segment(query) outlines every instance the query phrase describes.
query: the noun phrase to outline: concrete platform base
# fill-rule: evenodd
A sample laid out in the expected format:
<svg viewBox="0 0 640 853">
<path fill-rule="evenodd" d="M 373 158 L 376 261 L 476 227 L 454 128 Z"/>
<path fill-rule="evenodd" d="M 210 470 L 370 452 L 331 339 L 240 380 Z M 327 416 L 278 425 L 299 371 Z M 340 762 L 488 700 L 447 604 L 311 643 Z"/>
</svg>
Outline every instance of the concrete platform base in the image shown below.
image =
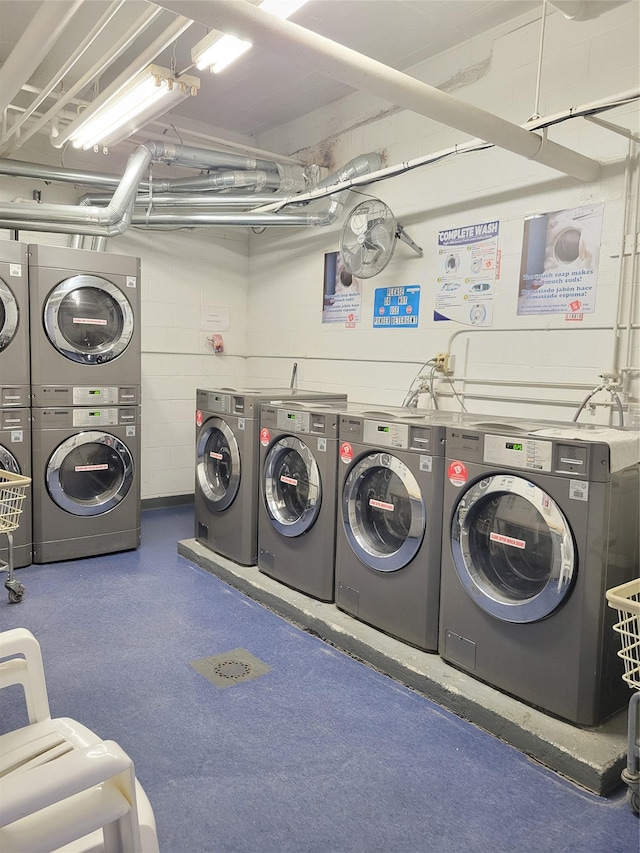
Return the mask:
<svg viewBox="0 0 640 853">
<path fill-rule="evenodd" d="M 422 694 L 431 700 L 506 742 L 542 764 L 590 791 L 603 796 L 620 783 L 620 773 L 626 763 L 627 735 L 627 711 L 622 711 L 595 729 L 581 729 L 547 715 L 495 690 L 452 667 L 436 655 L 419 651 L 362 623 L 330 604 L 319 602 L 287 587 L 259 572 L 256 566 L 244 567 L 213 553 L 194 539 L 178 542 L 179 554 L 294 623 L 317 634 L 323 639 Z"/>
</svg>

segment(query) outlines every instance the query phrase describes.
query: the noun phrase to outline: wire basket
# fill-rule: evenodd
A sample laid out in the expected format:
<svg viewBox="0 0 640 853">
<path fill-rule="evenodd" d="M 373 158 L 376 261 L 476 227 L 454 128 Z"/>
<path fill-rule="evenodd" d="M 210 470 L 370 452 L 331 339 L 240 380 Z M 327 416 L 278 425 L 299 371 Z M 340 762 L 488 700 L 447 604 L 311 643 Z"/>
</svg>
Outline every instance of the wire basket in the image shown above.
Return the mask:
<svg viewBox="0 0 640 853">
<path fill-rule="evenodd" d="M 10 533 L 18 528 L 22 509 L 22 505 L 26 495 L 26 488 L 31 484 L 31 479 L 0 468 L 0 533 Z"/>
<path fill-rule="evenodd" d="M 617 653 L 624 663 L 625 671 L 622 677 L 629 687 L 640 690 L 640 578 L 606 591 L 606 596 L 610 607 L 618 611 L 619 621 L 612 627 L 621 637 L 621 649 Z"/>
</svg>

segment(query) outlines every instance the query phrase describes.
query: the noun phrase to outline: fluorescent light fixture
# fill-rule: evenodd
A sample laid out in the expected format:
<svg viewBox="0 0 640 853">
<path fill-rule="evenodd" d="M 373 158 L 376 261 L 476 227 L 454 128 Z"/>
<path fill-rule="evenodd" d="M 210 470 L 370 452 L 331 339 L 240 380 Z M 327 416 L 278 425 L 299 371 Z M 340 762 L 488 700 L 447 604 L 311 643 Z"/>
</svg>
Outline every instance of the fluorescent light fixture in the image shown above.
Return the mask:
<svg viewBox="0 0 640 853">
<path fill-rule="evenodd" d="M 200 83 L 198 78 L 188 75 L 173 78 L 170 70 L 156 65 L 150 65 L 97 108 L 88 107 L 86 116 L 82 115 L 75 121 L 69 138 L 75 148 L 87 149 L 99 144 L 106 146 L 114 145 L 130 136 L 150 122 L 189 96 L 197 94 Z"/>
<path fill-rule="evenodd" d="M 192 61 L 199 70 L 209 67 L 212 73 L 219 73 L 236 59 L 249 50 L 252 44 L 228 34 L 222 34 L 217 31 L 213 30 L 192 48 L 191 55 Z M 281 19 L 286 19 L 305 4 L 309 0 L 264 0 L 259 4 L 259 8 Z"/>
</svg>

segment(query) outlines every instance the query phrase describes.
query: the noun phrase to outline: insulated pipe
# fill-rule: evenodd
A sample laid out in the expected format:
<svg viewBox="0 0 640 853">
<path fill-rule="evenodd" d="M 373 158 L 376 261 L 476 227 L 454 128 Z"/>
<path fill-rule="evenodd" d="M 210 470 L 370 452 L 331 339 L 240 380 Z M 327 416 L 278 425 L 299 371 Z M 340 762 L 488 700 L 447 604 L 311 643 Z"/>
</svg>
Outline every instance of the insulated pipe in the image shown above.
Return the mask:
<svg viewBox="0 0 640 853">
<path fill-rule="evenodd" d="M 150 205 L 155 208 L 169 206 L 176 208 L 183 207 L 238 208 L 251 209 L 258 205 L 274 198 L 273 194 L 255 195 L 257 194 L 233 195 L 209 193 L 201 195 L 180 195 L 172 193 L 157 194 L 155 192 L 152 196 L 144 195 L 138 195 L 135 200 L 134 209 L 148 209 Z M 83 196 L 78 203 L 93 206 L 106 206 L 111 199 L 111 195 L 107 194 L 94 193 Z"/>
<path fill-rule="evenodd" d="M 259 190 L 266 188 L 280 189 L 281 181 L 279 173 L 251 170 L 246 171 L 235 170 L 201 175 L 173 180 L 154 180 L 154 188 L 171 193 L 193 190 L 222 189 L 245 187 L 255 187 Z"/>
<path fill-rule="evenodd" d="M 216 152 L 194 147 L 164 142 L 158 144 L 158 148 L 162 148 L 163 154 L 157 158 L 167 162 L 178 162 L 182 165 L 196 169 L 229 169 L 252 170 L 258 169 L 263 171 L 278 172 L 277 162 L 261 159 L 251 158 L 243 155 L 226 152 Z"/>
<path fill-rule="evenodd" d="M 249 40 L 278 55 L 298 58 L 302 50 L 308 67 L 357 89 L 369 92 L 394 104 L 432 119 L 584 181 L 594 181 L 601 171 L 599 163 L 452 96 L 416 79 L 286 20 L 279 19 L 244 0 L 217 0 L 213 3 L 202 0 L 191 0 L 188 12 L 201 23 L 223 32 L 232 32 L 238 38 Z M 160 5 L 178 12 L 183 4 L 177 0 L 161 0 Z"/>
<path fill-rule="evenodd" d="M 0 69 L 0 113 L 4 111 L 15 95 L 29 79 L 61 36 L 64 29 L 75 13 L 82 4 L 82 0 L 76 0 L 70 3 L 59 0 L 48 0 L 48 2 L 41 3 L 18 41 Z"/>
</svg>

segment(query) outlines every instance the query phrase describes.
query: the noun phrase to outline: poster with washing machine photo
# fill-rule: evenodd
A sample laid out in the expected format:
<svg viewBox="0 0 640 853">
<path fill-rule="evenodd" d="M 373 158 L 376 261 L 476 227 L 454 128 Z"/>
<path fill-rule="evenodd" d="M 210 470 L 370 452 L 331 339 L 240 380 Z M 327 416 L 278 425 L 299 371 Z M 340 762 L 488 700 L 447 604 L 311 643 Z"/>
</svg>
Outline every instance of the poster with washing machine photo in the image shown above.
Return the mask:
<svg viewBox="0 0 640 853">
<path fill-rule="evenodd" d="M 533 215 L 525 220 L 520 272 L 517 314 L 563 314 L 574 317 L 594 312 L 603 218 L 604 204 L 599 204 Z"/>
<path fill-rule="evenodd" d="M 350 273 L 345 266 L 339 252 L 325 253 L 324 259 L 323 298 L 322 323 L 343 323 L 348 327 L 352 327 L 361 320 L 361 280 Z"/>
<path fill-rule="evenodd" d="M 499 221 L 490 221 L 441 230 L 438 234 L 437 267 L 434 320 L 439 321 L 451 320 L 464 325 L 477 326 L 491 326 L 493 322 L 493 305 L 496 281 L 499 276 L 500 256 L 498 247 Z"/>
</svg>

